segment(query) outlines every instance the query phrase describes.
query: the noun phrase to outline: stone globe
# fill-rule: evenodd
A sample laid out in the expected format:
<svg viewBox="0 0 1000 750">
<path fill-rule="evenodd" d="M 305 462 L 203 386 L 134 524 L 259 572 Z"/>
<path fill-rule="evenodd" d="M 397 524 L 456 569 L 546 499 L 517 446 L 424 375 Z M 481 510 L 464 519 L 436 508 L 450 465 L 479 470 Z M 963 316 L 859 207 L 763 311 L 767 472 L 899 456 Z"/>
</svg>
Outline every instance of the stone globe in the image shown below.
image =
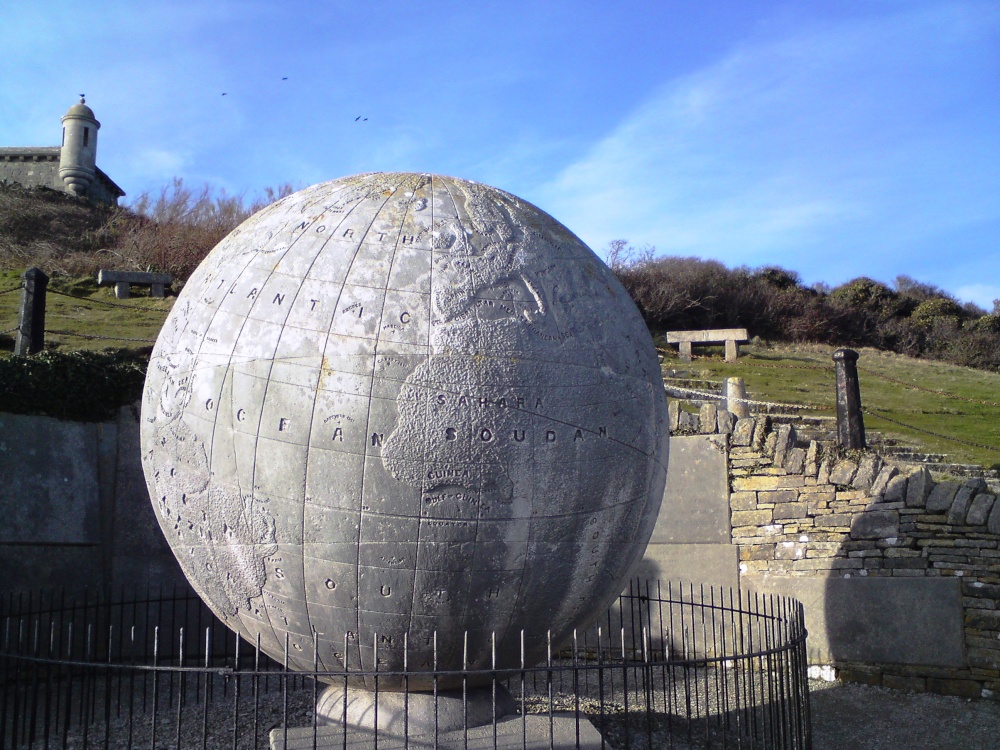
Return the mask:
<svg viewBox="0 0 1000 750">
<path fill-rule="evenodd" d="M 406 665 L 416 671 L 490 667 L 493 658 L 507 665 L 544 658 L 548 632 L 556 645 L 605 609 L 618 595 L 650 536 L 662 497 L 667 463 L 667 407 L 656 353 L 639 312 L 612 273 L 581 240 L 544 212 L 507 192 L 470 181 L 428 174 L 376 173 L 342 178 L 304 189 L 258 212 L 222 240 L 185 284 L 155 344 L 143 395 L 141 437 L 145 477 L 163 531 L 192 586 L 227 625 L 271 656 L 304 670 L 394 670 Z"/>
</svg>

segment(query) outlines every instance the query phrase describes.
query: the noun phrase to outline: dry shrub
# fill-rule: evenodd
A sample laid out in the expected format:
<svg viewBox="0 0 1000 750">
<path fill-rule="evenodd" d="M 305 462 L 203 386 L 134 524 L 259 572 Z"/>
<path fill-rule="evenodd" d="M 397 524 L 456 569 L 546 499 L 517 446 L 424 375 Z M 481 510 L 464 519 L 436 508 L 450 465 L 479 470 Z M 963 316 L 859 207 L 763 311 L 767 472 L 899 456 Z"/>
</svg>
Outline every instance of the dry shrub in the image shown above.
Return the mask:
<svg viewBox="0 0 1000 750">
<path fill-rule="evenodd" d="M 266 189 L 264 196 L 246 204 L 242 196 L 230 196 L 223 190 L 217 192 L 207 185 L 196 192 L 176 177 L 170 185 L 163 187 L 156 196 L 147 192 L 139 195 L 131 206 L 131 210 L 116 234 L 116 241 L 109 251 L 116 259 L 118 268 L 159 271 L 173 274 L 178 279 L 186 279 L 214 246 L 251 215 L 270 203 L 290 194 L 293 190 L 290 184 Z"/>
<path fill-rule="evenodd" d="M 293 192 L 290 184 L 269 188 L 257 199 L 245 203 L 243 196 L 232 196 L 207 186 L 193 191 L 178 177 L 155 194 L 142 193 L 128 206 L 114 207 L 91 203 L 59 191 L 45 188 L 25 188 L 16 184 L 0 183 L 0 268 L 15 269 L 37 266 L 51 275 L 94 275 L 100 268 L 168 272 L 182 282 L 214 246 L 233 229 L 256 211 Z"/>
<path fill-rule="evenodd" d="M 975 305 L 962 305 L 938 287 L 903 276 L 896 278 L 895 289 L 863 276 L 830 290 L 822 286 L 805 288 L 797 274 L 778 267 L 728 269 L 720 262 L 690 257 L 655 257 L 655 248 L 632 249 L 625 240 L 614 241 L 608 249 L 609 263 L 633 298 L 652 331 L 746 327 L 750 335 L 776 341 L 874 347 L 914 356 L 925 356 L 988 370 L 1000 370 L 1000 315 L 987 315 Z"/>
</svg>

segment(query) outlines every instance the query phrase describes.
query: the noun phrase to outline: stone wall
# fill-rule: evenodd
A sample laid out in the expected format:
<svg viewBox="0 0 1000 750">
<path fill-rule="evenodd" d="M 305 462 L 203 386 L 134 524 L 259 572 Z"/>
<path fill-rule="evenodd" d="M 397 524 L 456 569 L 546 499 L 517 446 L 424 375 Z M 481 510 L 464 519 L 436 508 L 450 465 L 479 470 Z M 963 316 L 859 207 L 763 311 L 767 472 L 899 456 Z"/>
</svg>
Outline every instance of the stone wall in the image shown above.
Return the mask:
<svg viewBox="0 0 1000 750">
<path fill-rule="evenodd" d="M 34 149 L 34 153 L 27 150 L 16 150 L 12 149 L 0 150 L 0 181 L 14 182 L 26 187 L 43 186 L 62 191 L 66 188 L 58 174 L 59 164 L 59 147 L 44 148 Z"/>
<path fill-rule="evenodd" d="M 766 417 L 738 420 L 730 437 L 729 463 L 732 540 L 738 551 L 741 584 L 749 588 L 793 594 L 812 607 L 810 660 L 838 664 L 842 676 L 890 686 L 972 696 L 991 696 L 1000 690 L 1000 504 L 981 479 L 937 481 L 926 468 L 909 469 L 889 463 L 872 451 L 841 452 L 813 441 L 798 446 L 793 426 L 770 427 Z"/>
<path fill-rule="evenodd" d="M 138 433 L 138 408 L 121 408 L 117 419 L 102 423 L 69 422 L 46 417 L 0 414 L 0 568 L 3 572 L 2 590 L 30 590 L 48 588 L 119 590 L 132 587 L 186 585 L 179 568 L 162 535 L 149 500 L 141 466 Z"/>
</svg>

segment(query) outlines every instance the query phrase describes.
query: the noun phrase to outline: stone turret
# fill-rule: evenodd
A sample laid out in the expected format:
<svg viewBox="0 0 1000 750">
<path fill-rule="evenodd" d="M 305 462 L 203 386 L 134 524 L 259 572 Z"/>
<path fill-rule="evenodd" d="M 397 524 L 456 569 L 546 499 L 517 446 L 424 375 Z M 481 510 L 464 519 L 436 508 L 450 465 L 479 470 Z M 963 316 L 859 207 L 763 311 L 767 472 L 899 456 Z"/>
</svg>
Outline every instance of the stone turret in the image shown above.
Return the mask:
<svg viewBox="0 0 1000 750">
<path fill-rule="evenodd" d="M 77 196 L 85 196 L 96 174 L 96 159 L 97 135 L 100 124 L 96 119 L 92 110 L 85 103 L 85 99 L 81 95 L 80 102 L 72 106 L 62 118 L 63 128 L 63 139 L 60 157 L 59 176 L 65 184 L 68 191 Z"/>
</svg>

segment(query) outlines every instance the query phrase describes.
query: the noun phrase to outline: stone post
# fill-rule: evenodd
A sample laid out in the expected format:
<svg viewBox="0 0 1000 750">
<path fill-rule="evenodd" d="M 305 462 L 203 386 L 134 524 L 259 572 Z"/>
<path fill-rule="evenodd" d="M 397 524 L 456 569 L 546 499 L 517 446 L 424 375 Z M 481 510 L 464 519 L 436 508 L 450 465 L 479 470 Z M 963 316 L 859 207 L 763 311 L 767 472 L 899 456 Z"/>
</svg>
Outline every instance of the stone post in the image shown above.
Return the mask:
<svg viewBox="0 0 1000 750">
<path fill-rule="evenodd" d="M 22 274 L 23 283 L 20 314 L 14 352 L 15 356 L 24 357 L 42 350 L 44 342 L 45 302 L 47 285 L 49 277 L 39 269 L 32 267 Z"/>
<path fill-rule="evenodd" d="M 738 377 L 731 377 L 726 379 L 725 384 L 725 388 L 726 410 L 741 419 L 749 417 L 750 413 L 748 404 L 746 402 L 747 395 L 743 379 Z"/>
<path fill-rule="evenodd" d="M 862 449 L 866 447 L 865 433 L 857 368 L 858 353 L 850 349 L 839 349 L 832 355 L 836 368 L 836 392 L 838 441 L 842 447 L 850 449 Z"/>
</svg>

